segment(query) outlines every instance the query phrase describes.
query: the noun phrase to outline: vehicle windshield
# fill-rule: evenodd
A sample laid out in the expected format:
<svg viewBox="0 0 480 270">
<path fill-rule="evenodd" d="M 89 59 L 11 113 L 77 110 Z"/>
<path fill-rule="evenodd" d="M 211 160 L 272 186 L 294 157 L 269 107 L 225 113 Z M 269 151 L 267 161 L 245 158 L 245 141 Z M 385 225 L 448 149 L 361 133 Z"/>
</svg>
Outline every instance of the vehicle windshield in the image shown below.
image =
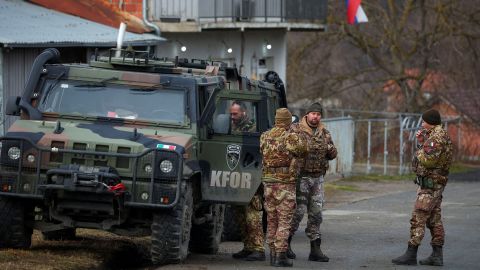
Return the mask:
<svg viewBox="0 0 480 270">
<path fill-rule="evenodd" d="M 51 112 L 63 114 L 130 119 L 134 119 L 184 125 L 186 120 L 185 103 L 185 91 L 180 89 L 166 89 L 159 86 L 148 88 L 132 85 L 106 84 L 99 82 L 95 82 L 64 80 L 57 81 L 49 81 L 43 91 L 38 107 L 41 112 Z"/>
</svg>

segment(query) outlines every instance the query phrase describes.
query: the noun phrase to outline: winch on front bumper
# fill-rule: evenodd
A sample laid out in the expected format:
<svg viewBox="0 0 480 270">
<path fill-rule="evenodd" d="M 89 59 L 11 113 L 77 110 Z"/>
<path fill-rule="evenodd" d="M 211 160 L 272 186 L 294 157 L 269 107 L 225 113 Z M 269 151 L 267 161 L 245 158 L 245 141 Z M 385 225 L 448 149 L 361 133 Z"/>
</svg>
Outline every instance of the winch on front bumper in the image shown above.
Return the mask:
<svg viewBox="0 0 480 270">
<path fill-rule="evenodd" d="M 135 154 L 133 149 L 125 146 L 90 145 L 79 143 L 68 145 L 53 141 L 51 148 L 40 148 L 30 140 L 24 138 L 0 137 L 1 146 L 0 169 L 0 195 L 37 199 L 47 199 L 53 196 L 69 201 L 86 203 L 81 207 L 76 207 L 65 205 L 64 209 L 71 209 L 75 211 L 88 208 L 89 202 L 100 201 L 102 205 L 108 201 L 110 205 L 115 201 L 120 203 L 119 207 L 170 208 L 177 203 L 179 196 L 182 162 L 182 155 L 177 151 L 162 149 L 145 149 L 142 153 Z M 112 206 L 110 210 L 105 212 L 111 213 Z"/>
</svg>

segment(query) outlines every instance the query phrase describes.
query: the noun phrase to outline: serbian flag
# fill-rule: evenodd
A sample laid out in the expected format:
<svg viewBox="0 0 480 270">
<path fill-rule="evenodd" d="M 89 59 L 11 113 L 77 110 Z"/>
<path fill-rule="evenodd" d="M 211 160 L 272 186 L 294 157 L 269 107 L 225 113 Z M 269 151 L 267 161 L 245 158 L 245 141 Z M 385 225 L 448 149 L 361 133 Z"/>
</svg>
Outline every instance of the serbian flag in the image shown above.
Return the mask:
<svg viewBox="0 0 480 270">
<path fill-rule="evenodd" d="M 361 4 L 361 0 L 346 0 L 347 10 L 347 21 L 349 24 L 353 24 L 365 22 L 368 22 L 368 19 L 360 4 Z"/>
</svg>

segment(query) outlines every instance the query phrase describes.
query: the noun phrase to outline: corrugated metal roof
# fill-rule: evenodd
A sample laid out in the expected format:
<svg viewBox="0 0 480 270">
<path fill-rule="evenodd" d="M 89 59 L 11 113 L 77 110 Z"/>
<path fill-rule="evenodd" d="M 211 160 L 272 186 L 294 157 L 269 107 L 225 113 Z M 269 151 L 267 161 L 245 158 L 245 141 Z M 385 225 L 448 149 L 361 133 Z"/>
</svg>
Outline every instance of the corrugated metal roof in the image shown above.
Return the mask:
<svg viewBox="0 0 480 270">
<path fill-rule="evenodd" d="M 24 1 L 16 0 L 0 0 L 0 43 L 5 47 L 47 47 L 51 46 L 62 47 L 75 47 L 79 46 L 94 47 L 115 47 L 118 33 L 118 29 L 97 23 L 32 4 Z M 124 38 L 124 45 L 140 46 L 157 44 L 165 39 L 152 34 L 137 34 L 126 32 Z"/>
</svg>

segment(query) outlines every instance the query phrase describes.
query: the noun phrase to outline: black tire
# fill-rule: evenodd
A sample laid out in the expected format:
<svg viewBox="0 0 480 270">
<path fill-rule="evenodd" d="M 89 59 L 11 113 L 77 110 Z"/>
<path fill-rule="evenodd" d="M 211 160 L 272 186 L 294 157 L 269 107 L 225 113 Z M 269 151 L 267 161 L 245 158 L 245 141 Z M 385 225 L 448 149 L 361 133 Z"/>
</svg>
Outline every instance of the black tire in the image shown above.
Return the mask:
<svg viewBox="0 0 480 270">
<path fill-rule="evenodd" d="M 43 240 L 48 240 L 46 241 L 52 240 L 56 241 L 57 240 L 75 240 L 76 238 L 76 229 L 74 228 L 67 228 L 65 229 L 58 230 L 56 231 L 42 232 L 43 238 Z"/>
<path fill-rule="evenodd" d="M 192 228 L 190 244 L 190 250 L 194 252 L 205 254 L 216 254 L 218 251 L 222 236 L 223 228 L 225 204 L 212 204 L 212 218 L 201 224 L 193 224 Z"/>
<path fill-rule="evenodd" d="M 29 248 L 31 245 L 31 238 L 33 231 L 32 227 L 27 226 L 30 217 L 32 217 L 32 224 L 33 222 L 33 216 L 29 215 L 31 207 L 27 206 L 23 202 L 8 198 L 0 197 L 0 248 Z"/>
<path fill-rule="evenodd" d="M 191 184 L 183 182 L 182 185 L 180 198 L 176 206 L 170 210 L 154 213 L 151 228 L 152 232 L 151 239 L 151 257 L 153 264 L 159 265 L 179 263 L 186 259 L 188 253 L 189 239 L 190 241 L 191 222 L 193 210 L 193 201 Z"/>
<path fill-rule="evenodd" d="M 234 206 L 230 205 L 226 205 L 225 210 L 223 228 L 222 241 L 241 241 L 241 232 L 240 228 L 236 222 Z"/>
</svg>

